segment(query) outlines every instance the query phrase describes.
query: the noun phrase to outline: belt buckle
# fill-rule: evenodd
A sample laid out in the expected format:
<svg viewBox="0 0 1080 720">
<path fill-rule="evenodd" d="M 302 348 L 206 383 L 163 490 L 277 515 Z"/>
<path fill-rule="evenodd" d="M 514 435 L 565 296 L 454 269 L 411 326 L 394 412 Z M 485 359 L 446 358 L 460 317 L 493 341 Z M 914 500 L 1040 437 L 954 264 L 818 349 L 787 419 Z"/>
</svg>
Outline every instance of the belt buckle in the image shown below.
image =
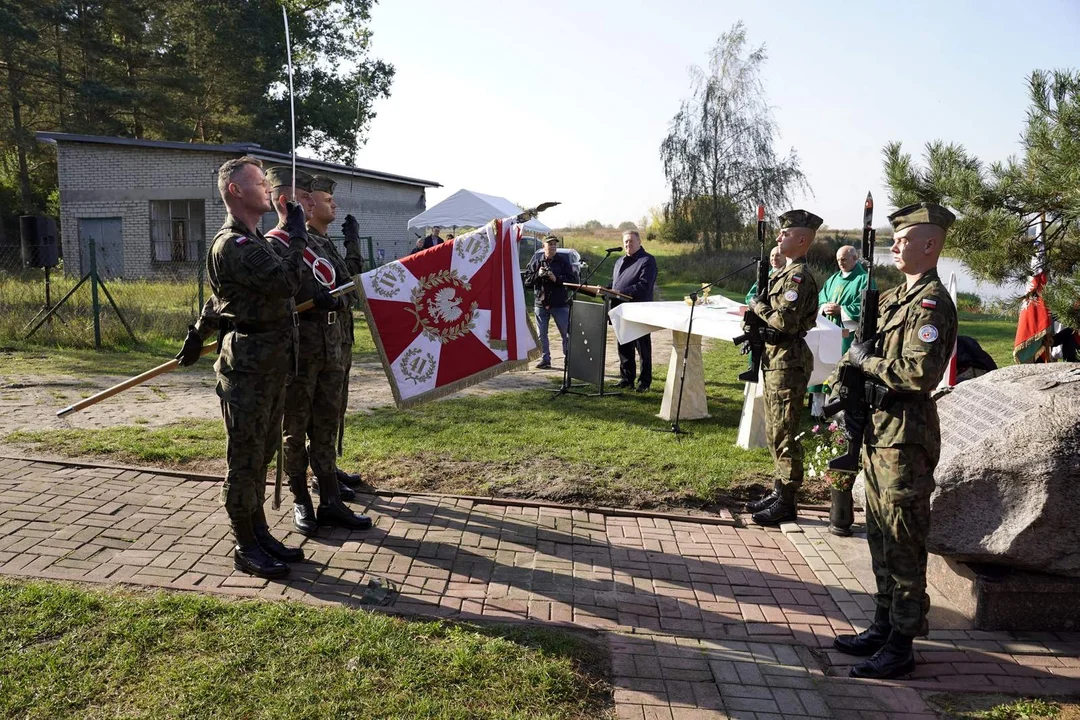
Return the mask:
<svg viewBox="0 0 1080 720">
<path fill-rule="evenodd" d="M 336 323 L 336 311 L 327 311 L 327 324 L 332 325 Z"/>
<path fill-rule="evenodd" d="M 295 311 L 292 314 L 292 327 L 299 327 L 299 313 Z"/>
</svg>

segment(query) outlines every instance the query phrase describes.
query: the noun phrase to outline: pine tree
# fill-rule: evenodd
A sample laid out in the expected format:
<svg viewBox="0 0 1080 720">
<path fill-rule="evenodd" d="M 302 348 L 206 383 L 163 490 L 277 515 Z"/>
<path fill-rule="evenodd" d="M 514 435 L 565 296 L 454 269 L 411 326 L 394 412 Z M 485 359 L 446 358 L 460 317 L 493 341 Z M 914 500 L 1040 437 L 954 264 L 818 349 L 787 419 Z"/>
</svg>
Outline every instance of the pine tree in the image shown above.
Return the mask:
<svg viewBox="0 0 1080 720">
<path fill-rule="evenodd" d="M 884 147 L 884 166 L 892 203 L 898 207 L 920 201 L 938 202 L 951 208 L 959 215 L 947 241 L 978 277 L 993 282 L 1025 282 L 1031 274 L 1035 243 L 1043 245 L 1049 280 L 1045 296 L 1049 308 L 1063 324 L 1080 329 L 1080 125 L 1080 71 L 1034 71 L 1028 80 L 1031 102 L 1022 139 L 1023 155 L 987 165 L 966 151 L 962 145 L 936 141 L 926 145 L 923 167 L 918 167 L 897 142 Z"/>
</svg>

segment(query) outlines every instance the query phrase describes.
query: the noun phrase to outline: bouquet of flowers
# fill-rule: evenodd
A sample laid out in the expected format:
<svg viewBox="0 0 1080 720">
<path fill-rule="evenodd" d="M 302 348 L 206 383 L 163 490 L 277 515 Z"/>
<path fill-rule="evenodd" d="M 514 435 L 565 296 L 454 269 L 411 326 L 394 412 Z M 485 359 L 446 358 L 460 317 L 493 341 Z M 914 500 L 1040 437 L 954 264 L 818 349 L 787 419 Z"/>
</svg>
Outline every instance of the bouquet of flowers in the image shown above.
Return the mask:
<svg viewBox="0 0 1080 720">
<path fill-rule="evenodd" d="M 809 477 L 822 478 L 828 482 L 832 488 L 839 490 L 847 490 L 851 488 L 855 478 L 854 474 L 837 472 L 829 469 L 828 465 L 829 461 L 845 453 L 847 441 L 844 431 L 835 421 L 827 425 L 816 424 L 808 431 L 801 433 L 799 437 L 803 442 L 806 473 Z"/>
</svg>

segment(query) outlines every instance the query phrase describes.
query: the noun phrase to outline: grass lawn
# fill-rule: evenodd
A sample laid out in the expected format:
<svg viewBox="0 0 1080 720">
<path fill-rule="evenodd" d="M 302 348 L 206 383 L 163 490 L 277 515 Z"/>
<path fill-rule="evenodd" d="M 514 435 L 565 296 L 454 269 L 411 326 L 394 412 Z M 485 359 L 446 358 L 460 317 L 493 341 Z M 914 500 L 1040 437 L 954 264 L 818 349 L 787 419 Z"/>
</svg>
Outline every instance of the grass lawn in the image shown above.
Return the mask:
<svg viewBox="0 0 1080 720">
<path fill-rule="evenodd" d="M 550 629 L 409 620 L 347 608 L 312 607 L 292 602 L 233 601 L 191 594 L 145 593 L 88 590 L 63 584 L 2 580 L 0 584 L 0 612 L 7 619 L 0 630 L 0 716 L 37 719 L 129 717 L 168 718 L 522 718 L 580 719 L 610 717 L 607 655 L 583 635 Z"/>
</svg>

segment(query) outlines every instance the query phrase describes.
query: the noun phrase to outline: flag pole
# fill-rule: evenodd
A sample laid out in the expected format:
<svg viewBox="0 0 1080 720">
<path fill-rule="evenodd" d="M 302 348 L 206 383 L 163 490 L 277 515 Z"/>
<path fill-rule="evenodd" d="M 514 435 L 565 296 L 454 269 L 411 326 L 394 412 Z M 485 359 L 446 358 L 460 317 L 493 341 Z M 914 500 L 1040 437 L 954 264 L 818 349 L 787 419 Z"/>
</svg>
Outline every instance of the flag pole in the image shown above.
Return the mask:
<svg viewBox="0 0 1080 720">
<path fill-rule="evenodd" d="M 293 65 L 291 57 L 291 43 L 289 26 L 286 8 L 283 4 L 282 9 L 285 31 L 287 56 L 290 109 L 291 135 L 291 157 L 292 179 L 292 200 L 296 203 L 296 186 L 295 182 L 296 168 L 296 148 L 295 115 L 293 80 Z"/>
</svg>

